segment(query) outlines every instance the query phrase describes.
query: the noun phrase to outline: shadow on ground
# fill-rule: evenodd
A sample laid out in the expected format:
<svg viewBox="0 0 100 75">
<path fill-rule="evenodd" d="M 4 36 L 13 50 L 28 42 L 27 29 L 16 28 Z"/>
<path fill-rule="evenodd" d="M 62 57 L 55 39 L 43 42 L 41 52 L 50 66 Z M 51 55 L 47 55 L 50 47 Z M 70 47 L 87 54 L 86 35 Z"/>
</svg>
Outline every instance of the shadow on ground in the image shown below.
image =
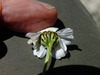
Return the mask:
<svg viewBox="0 0 100 75">
<path fill-rule="evenodd" d="M 92 75 L 90 74 L 96 75 L 100 75 L 100 68 L 97 68 L 92 66 L 80 65 L 68 65 L 70 66 L 65 66 L 59 67 L 49 70 L 46 71 L 46 75 Z M 39 75 L 41 75 L 40 73 Z"/>
<path fill-rule="evenodd" d="M 25 34 L 23 33 L 15 32 L 8 30 L 4 28 L 0 28 L 0 59 L 4 57 L 7 53 L 8 50 L 6 44 L 5 45 L 4 41 L 9 39 L 10 38 L 14 36 L 22 37 L 25 38 Z"/>
</svg>

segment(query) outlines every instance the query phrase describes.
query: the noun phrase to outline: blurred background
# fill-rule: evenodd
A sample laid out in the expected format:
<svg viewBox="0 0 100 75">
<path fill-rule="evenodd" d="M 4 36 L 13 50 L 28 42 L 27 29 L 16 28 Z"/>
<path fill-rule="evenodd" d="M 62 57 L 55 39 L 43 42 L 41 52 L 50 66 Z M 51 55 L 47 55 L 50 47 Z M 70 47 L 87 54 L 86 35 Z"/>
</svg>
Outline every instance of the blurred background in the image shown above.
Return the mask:
<svg viewBox="0 0 100 75">
<path fill-rule="evenodd" d="M 92 16 L 96 23 L 99 30 L 100 30 L 100 0 L 80 0 L 85 7 Z"/>
</svg>

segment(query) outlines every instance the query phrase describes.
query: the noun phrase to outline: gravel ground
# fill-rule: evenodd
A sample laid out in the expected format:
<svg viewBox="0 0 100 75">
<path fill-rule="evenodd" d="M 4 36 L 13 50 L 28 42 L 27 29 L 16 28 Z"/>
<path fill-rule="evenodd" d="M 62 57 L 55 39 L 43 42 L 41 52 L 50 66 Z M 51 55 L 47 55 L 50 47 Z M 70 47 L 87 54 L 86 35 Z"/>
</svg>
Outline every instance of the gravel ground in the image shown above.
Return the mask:
<svg viewBox="0 0 100 75">
<path fill-rule="evenodd" d="M 86 8 L 88 11 L 92 16 L 96 22 L 97 24 L 97 26 L 100 30 L 100 0 L 80 0 Z"/>
</svg>

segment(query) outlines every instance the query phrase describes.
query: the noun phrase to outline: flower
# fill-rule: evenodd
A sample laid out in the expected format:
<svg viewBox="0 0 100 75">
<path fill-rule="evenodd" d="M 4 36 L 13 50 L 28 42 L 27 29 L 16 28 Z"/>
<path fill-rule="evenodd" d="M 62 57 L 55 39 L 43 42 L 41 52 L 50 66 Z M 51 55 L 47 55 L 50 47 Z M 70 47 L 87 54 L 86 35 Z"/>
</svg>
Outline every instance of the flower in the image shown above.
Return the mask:
<svg viewBox="0 0 100 75">
<path fill-rule="evenodd" d="M 62 57 L 66 56 L 67 52 L 67 47 L 71 42 L 74 38 L 73 34 L 73 30 L 70 28 L 65 28 L 58 31 L 58 28 L 54 27 L 51 27 L 47 28 L 36 33 L 31 32 L 26 34 L 26 37 L 31 38 L 28 40 L 28 44 L 33 44 L 33 49 L 34 47 L 33 53 L 34 55 L 40 58 L 42 58 L 46 55 L 47 51 L 47 47 L 48 41 L 45 40 L 49 40 L 46 38 L 50 38 L 52 42 L 52 40 L 56 41 L 54 42 L 53 43 L 52 49 L 50 55 L 57 59 L 61 59 Z M 54 40 L 55 37 L 56 40 Z"/>
</svg>

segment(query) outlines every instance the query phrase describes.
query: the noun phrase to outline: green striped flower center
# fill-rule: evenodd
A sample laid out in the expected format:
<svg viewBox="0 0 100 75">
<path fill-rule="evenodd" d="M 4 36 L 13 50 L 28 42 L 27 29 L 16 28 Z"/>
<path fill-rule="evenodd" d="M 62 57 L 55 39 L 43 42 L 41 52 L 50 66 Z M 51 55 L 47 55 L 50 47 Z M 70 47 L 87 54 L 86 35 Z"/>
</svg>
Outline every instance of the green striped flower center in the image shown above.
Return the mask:
<svg viewBox="0 0 100 75">
<path fill-rule="evenodd" d="M 40 34 L 39 38 L 40 44 L 41 44 L 46 48 L 50 46 L 50 45 L 54 46 L 55 45 L 59 42 L 58 38 L 58 34 L 56 32 L 50 31 L 44 31 L 44 32 Z"/>
</svg>

